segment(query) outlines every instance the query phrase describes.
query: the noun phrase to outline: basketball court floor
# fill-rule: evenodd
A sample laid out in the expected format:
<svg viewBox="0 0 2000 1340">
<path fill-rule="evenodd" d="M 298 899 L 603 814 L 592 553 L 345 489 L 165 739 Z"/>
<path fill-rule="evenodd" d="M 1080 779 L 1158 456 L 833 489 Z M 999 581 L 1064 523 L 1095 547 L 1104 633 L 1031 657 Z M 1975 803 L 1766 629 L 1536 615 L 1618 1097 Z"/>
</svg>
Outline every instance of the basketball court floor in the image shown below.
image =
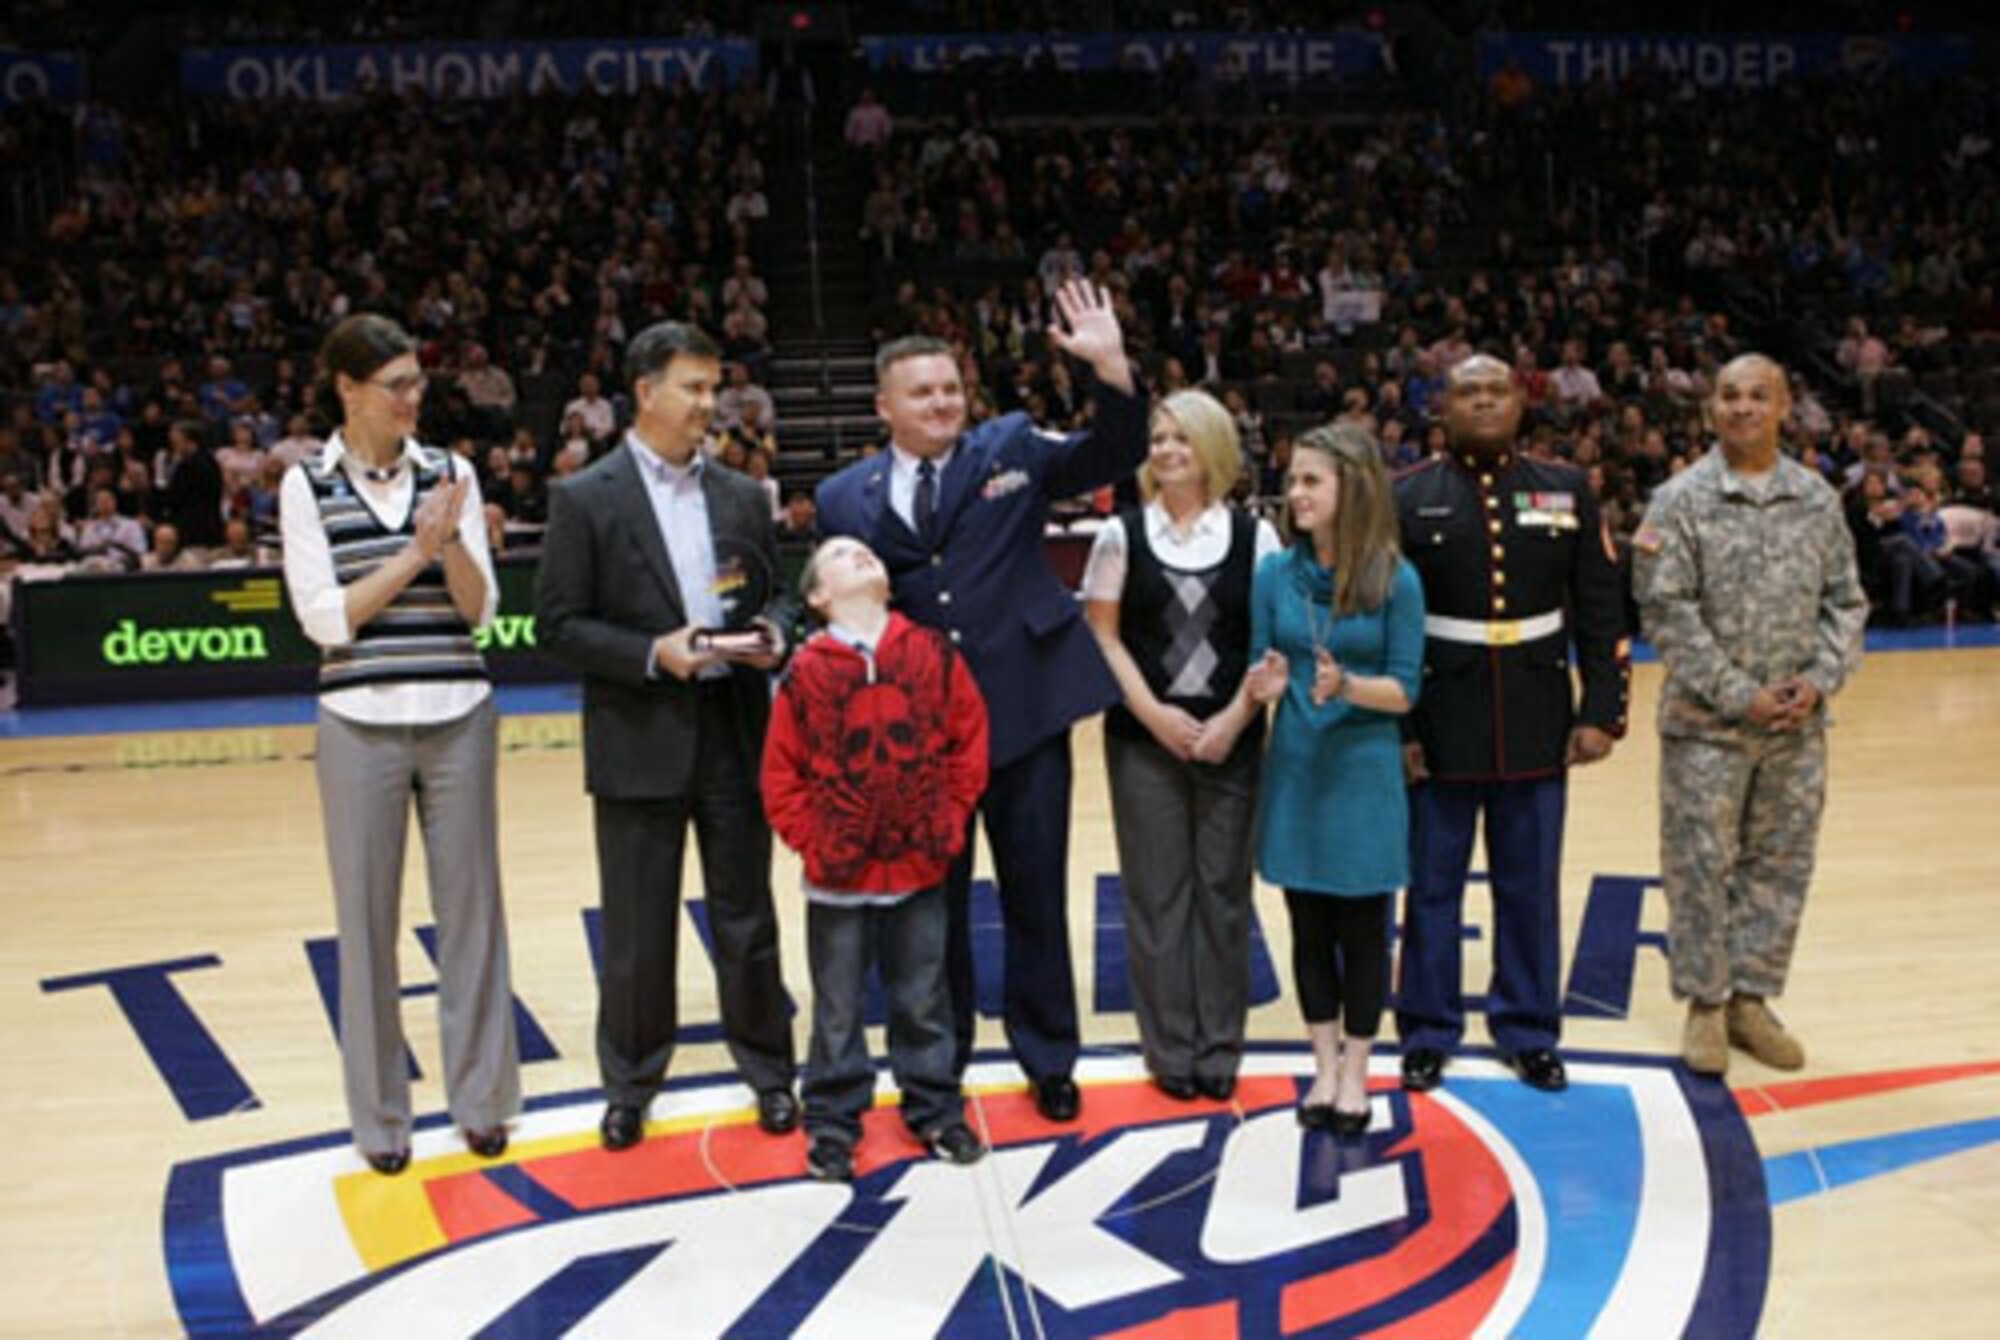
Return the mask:
<svg viewBox="0 0 2000 1340">
<path fill-rule="evenodd" d="M 406 881 L 406 1018 L 426 1126 L 402 1178 L 370 1175 L 347 1144 L 330 1014 L 332 917 L 310 761 L 309 705 L 295 700 L 0 715 L 0 1124 L 11 1156 L 0 1190 L 1 1334 L 22 1336 L 331 1335 L 1575 1336 L 1992 1336 L 2000 1326 L 2000 643 L 1959 644 L 1878 648 L 1837 704 L 1830 811 L 1785 1015 L 1811 1053 L 1803 1075 L 1777 1075 L 1738 1055 L 1724 1083 L 1693 1079 L 1674 1062 L 1681 1016 L 1667 996 L 1656 834 L 1653 665 L 1635 671 L 1634 730 L 1609 762 L 1573 775 L 1565 874 L 1568 1093 L 1531 1093 L 1475 1046 L 1434 1096 L 1402 1096 L 1390 1044 L 1378 1053 L 1375 1127 L 1359 1142 L 1300 1132 L 1290 1113 L 1310 1066 L 1289 985 L 1283 904 L 1261 885 L 1252 1054 L 1233 1104 L 1173 1104 L 1147 1085 L 1135 1057 L 1098 729 L 1079 730 L 1071 908 L 1087 1043 L 1085 1120 L 1059 1129 L 1036 1119 L 990 1018 L 970 1083 L 995 1154 L 971 1170 L 930 1163 L 878 1109 L 854 1188 L 805 1181 L 802 1142 L 759 1135 L 716 1037 L 702 937 L 683 936 L 682 1014 L 693 1026 L 640 1150 L 613 1158 L 597 1150 L 592 1028 L 595 877 L 573 702 L 560 690 L 508 692 L 501 780 L 503 859 L 529 1105 L 504 1161 L 474 1161 L 442 1116 L 421 862 Z M 793 858 L 777 858 L 787 981 L 803 1005 L 806 979 Z M 1473 888 L 1469 984 L 1485 977 L 1483 890 Z"/>
</svg>

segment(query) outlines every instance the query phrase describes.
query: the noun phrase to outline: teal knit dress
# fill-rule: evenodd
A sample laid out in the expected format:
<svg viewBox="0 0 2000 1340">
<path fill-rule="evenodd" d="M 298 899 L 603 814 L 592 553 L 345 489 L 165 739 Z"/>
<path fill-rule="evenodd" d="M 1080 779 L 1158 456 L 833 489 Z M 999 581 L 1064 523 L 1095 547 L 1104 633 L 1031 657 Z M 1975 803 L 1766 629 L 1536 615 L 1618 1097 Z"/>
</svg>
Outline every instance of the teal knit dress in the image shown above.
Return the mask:
<svg viewBox="0 0 2000 1340">
<path fill-rule="evenodd" d="M 1289 662 L 1289 680 L 1276 714 L 1263 767 L 1257 846 L 1260 875 L 1270 884 L 1299 891 L 1349 896 L 1380 895 L 1403 887 L 1408 879 L 1408 818 L 1398 718 L 1335 699 L 1315 707 L 1310 698 L 1317 638 L 1349 674 L 1397 679 L 1413 705 L 1417 699 L 1424 642 L 1424 601 L 1419 577 L 1408 561 L 1398 560 L 1388 599 L 1376 610 L 1335 618 L 1329 612 L 1331 576 L 1303 542 L 1265 559 L 1253 578 L 1251 664 L 1275 647 Z"/>
</svg>

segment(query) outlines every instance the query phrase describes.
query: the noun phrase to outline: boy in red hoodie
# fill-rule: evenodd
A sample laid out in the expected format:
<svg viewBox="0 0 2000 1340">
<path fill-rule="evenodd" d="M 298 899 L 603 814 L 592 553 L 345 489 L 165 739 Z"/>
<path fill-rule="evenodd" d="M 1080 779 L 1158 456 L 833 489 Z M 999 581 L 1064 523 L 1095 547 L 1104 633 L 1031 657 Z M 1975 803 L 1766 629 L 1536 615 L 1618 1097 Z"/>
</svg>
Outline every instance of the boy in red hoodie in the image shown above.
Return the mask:
<svg viewBox="0 0 2000 1340">
<path fill-rule="evenodd" d="M 820 1180 L 850 1182 L 862 1116 L 872 1104 L 874 1076 L 862 1020 L 863 986 L 871 953 L 877 953 L 887 1002 L 890 1059 L 907 1127 L 937 1156 L 962 1165 L 978 1161 L 986 1146 L 965 1122 L 962 1095 L 953 1064 L 953 1025 L 945 968 L 947 906 L 939 887 L 965 839 L 968 819 L 988 779 L 988 724 L 983 700 L 962 658 L 943 635 L 890 612 L 888 571 L 865 543 L 840 537 L 819 545 L 801 576 L 805 604 L 827 625 L 799 648 L 774 701 L 762 765 L 762 794 L 772 829 L 803 858 L 809 958 L 814 990 L 813 1032 L 803 1085 L 809 1173 Z"/>
</svg>

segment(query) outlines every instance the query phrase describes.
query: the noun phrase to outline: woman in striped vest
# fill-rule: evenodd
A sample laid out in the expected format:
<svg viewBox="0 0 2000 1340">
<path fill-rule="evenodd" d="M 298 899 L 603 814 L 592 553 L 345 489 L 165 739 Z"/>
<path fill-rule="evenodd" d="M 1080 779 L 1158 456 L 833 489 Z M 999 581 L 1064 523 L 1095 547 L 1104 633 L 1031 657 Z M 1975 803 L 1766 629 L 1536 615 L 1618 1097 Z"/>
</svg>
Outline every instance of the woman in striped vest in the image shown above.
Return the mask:
<svg viewBox="0 0 2000 1340">
<path fill-rule="evenodd" d="M 412 1121 L 397 964 L 405 838 L 413 803 L 422 832 L 433 915 L 445 1089 L 453 1118 L 473 1152 L 492 1159 L 507 1148 L 507 1121 L 519 1108 L 518 1064 L 498 866 L 496 800 L 497 717 L 474 631 L 494 616 L 498 588 L 485 536 L 478 487 L 469 466 L 412 438 L 426 382 L 409 335 L 386 318 L 366 314 L 345 318 L 329 335 L 320 354 L 326 404 L 338 403 L 343 422 L 318 455 L 288 469 L 280 494 L 285 576 L 292 606 L 305 633 L 323 649 L 315 762 L 335 898 L 339 951 L 339 1024 L 347 1099 L 356 1147 L 377 1172 L 393 1176 L 409 1164 Z"/>
</svg>

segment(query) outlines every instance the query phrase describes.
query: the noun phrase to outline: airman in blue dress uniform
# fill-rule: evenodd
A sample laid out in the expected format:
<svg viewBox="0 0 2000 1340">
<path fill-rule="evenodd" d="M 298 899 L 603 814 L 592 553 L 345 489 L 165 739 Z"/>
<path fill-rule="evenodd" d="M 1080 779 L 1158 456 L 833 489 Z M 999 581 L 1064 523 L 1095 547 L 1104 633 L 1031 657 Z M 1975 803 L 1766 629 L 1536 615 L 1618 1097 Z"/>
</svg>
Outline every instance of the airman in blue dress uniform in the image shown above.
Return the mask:
<svg viewBox="0 0 2000 1340">
<path fill-rule="evenodd" d="M 1074 1120 L 1082 1100 L 1071 1077 L 1080 1041 L 1067 921 L 1066 876 L 1071 788 L 1070 725 L 1119 701 L 1122 696 L 1072 593 L 1057 579 L 1043 555 L 1043 535 L 1050 503 L 1109 485 L 1136 472 L 1148 451 L 1148 402 L 1134 378 L 1108 297 L 1085 283 L 1071 283 L 1056 295 L 1064 325 L 1048 332 L 1051 345 L 1089 364 L 1095 374 L 1092 425 L 1079 435 L 1045 432 L 1016 412 L 966 430 L 965 389 L 949 344 L 920 335 L 891 342 L 877 354 L 877 410 L 890 430 L 890 449 L 832 475 L 817 491 L 818 516 L 823 534 L 858 536 L 879 554 L 890 569 L 894 607 L 918 623 L 943 630 L 962 651 L 988 705 L 992 772 L 980 809 L 995 863 L 1005 933 L 1004 1018 L 1009 1045 L 1030 1082 L 1037 1107 L 1049 1120 Z M 951 915 L 949 964 L 960 1070 L 972 1056 L 976 1004 L 968 911 L 972 843 L 946 883 Z"/>
</svg>

